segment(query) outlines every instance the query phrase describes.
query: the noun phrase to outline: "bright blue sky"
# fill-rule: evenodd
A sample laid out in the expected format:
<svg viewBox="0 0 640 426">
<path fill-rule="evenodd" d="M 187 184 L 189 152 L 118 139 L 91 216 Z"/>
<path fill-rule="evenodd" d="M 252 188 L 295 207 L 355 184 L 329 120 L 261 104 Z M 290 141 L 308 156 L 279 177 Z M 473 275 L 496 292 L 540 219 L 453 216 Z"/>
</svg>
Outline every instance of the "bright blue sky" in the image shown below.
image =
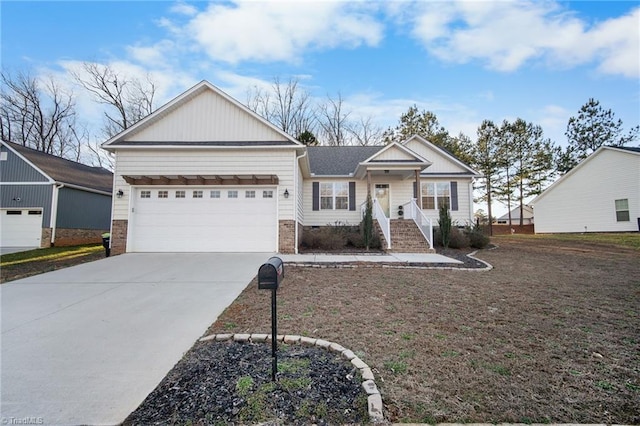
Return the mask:
<svg viewBox="0 0 640 426">
<path fill-rule="evenodd" d="M 435 114 L 452 135 L 461 131 L 475 140 L 475 131 L 483 119 L 501 120 L 519 117 L 543 126 L 545 136 L 566 145 L 565 130 L 567 121 L 591 96 L 599 100 L 604 107 L 612 109 L 627 129 L 640 123 L 640 5 L 639 1 L 527 2 L 428 1 L 354 2 L 312 1 L 272 1 L 178 2 L 170 1 L 104 2 L 82 1 L 56 2 L 3 1 L 1 5 L 2 69 L 62 77 L 84 60 L 108 63 L 124 72 L 140 76 L 148 71 L 158 86 L 160 105 L 205 78 L 244 103 L 249 87 L 269 85 L 274 77 L 298 76 L 306 89 L 319 99 L 340 92 L 353 116 L 371 116 L 383 128 L 397 123 L 399 116 L 414 104 Z M 88 123 L 100 116 L 96 105 L 81 98 L 78 103 Z"/>
</svg>

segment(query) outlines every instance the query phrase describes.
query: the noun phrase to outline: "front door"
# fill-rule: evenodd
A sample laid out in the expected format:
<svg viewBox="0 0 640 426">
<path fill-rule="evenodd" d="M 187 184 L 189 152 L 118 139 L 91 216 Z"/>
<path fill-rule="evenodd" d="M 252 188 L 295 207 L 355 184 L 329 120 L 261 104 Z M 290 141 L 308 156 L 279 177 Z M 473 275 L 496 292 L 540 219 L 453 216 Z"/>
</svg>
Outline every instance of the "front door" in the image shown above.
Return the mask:
<svg viewBox="0 0 640 426">
<path fill-rule="evenodd" d="M 389 184 L 375 184 L 375 197 L 378 201 L 384 212 L 387 217 L 390 217 L 390 203 Z"/>
</svg>

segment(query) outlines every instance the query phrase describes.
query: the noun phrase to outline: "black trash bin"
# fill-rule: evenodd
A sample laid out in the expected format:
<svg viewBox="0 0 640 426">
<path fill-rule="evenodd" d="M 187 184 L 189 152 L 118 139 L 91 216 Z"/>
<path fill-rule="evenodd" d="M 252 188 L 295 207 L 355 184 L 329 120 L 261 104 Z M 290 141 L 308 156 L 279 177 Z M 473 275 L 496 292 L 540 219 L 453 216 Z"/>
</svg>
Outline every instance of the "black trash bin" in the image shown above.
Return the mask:
<svg viewBox="0 0 640 426">
<path fill-rule="evenodd" d="M 105 249 L 105 253 L 106 257 L 109 257 L 110 255 L 110 233 L 103 233 L 102 236 L 103 246 Z"/>
</svg>

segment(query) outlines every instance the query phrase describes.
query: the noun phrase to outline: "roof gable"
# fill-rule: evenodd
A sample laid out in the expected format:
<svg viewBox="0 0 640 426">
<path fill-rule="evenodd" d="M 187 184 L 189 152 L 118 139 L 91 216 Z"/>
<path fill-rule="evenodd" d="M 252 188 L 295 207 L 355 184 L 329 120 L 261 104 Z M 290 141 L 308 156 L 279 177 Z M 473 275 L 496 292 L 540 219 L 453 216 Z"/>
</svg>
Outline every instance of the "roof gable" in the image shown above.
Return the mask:
<svg viewBox="0 0 640 426">
<path fill-rule="evenodd" d="M 99 191 L 111 193 L 113 184 L 113 174 L 108 170 L 98 167 L 93 167 L 59 157 L 13 143 L 3 142 L 3 144 L 16 153 L 39 171 L 53 181 Z"/>
<path fill-rule="evenodd" d="M 432 162 L 432 165 L 423 172 L 423 174 L 463 174 L 480 176 L 479 173 L 447 151 L 438 146 L 415 134 L 401 144 Z"/>
<path fill-rule="evenodd" d="M 120 145 L 132 145 L 149 146 L 156 142 L 162 145 L 187 145 L 195 143 L 206 143 L 214 147 L 219 142 L 228 145 L 257 143 L 263 146 L 283 145 L 302 146 L 297 141 L 207 81 L 203 81 L 169 102 L 133 126 L 112 138 L 103 145 L 106 149 Z"/>
<path fill-rule="evenodd" d="M 430 164 L 430 162 L 409 149 L 395 142 L 389 144 L 364 161 L 365 163 L 382 162 L 421 162 Z"/>
<path fill-rule="evenodd" d="M 555 181 L 531 202 L 530 204 L 534 205 L 551 192 L 565 181 L 569 179 L 576 174 L 579 173 L 586 167 L 594 161 L 605 152 L 614 153 L 618 155 L 630 156 L 634 156 L 638 158 L 638 162 L 640 165 L 640 148 L 618 147 L 601 146 L 595 151 L 576 165 L 575 167 Z"/>
</svg>

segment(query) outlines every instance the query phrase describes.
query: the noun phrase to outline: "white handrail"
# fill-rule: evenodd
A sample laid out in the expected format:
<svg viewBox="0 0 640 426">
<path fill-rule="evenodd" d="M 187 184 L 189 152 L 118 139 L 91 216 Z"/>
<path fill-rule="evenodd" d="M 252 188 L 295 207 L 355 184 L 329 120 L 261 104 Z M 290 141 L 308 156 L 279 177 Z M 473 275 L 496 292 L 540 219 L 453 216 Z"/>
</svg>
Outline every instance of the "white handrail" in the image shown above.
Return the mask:
<svg viewBox="0 0 640 426">
<path fill-rule="evenodd" d="M 386 217 L 384 211 L 377 200 L 375 198 L 373 201 L 373 214 L 374 218 L 378 221 L 382 230 L 384 236 L 387 242 L 387 249 L 391 249 L 390 223 L 390 219 Z"/>
<path fill-rule="evenodd" d="M 409 206 L 410 218 L 414 221 L 429 244 L 429 248 L 433 250 L 433 227 L 431 219 L 427 217 L 416 203 L 416 199 L 412 199 L 410 202 L 405 204 Z"/>
</svg>

